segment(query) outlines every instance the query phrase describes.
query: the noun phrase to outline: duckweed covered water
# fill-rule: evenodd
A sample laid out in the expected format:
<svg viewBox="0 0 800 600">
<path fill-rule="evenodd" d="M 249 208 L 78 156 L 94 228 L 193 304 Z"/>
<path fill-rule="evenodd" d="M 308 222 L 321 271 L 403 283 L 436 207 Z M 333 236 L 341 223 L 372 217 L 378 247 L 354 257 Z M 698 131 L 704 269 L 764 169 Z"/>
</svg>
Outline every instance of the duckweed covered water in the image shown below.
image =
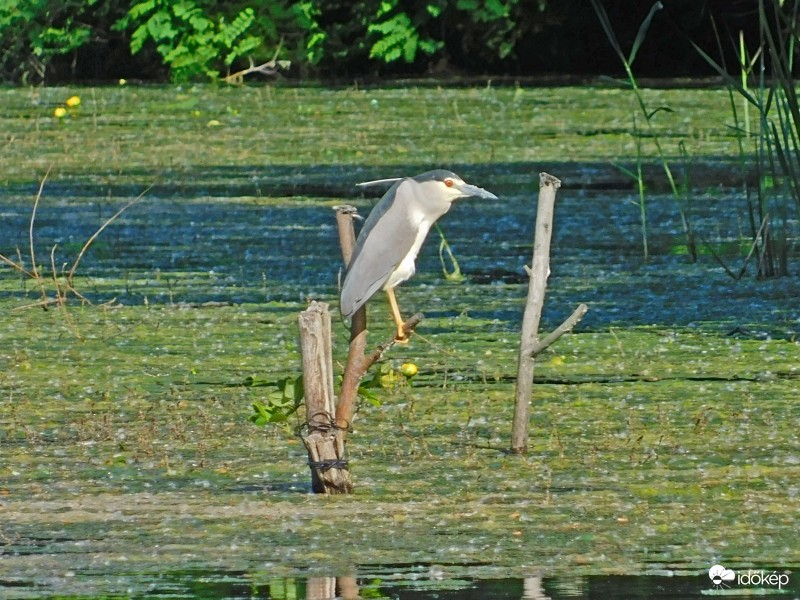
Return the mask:
<svg viewBox="0 0 800 600">
<path fill-rule="evenodd" d="M 629 185 L 607 162 L 629 155 L 630 99 L 620 91 L 591 89 L 375 90 L 155 88 L 81 89 L 82 107 L 62 122 L 51 118 L 52 107 L 76 89 L 3 90 L 4 148 L 0 202 L 0 253 L 29 262 L 28 228 L 33 195 L 45 170 L 52 166 L 35 224 L 35 253 L 43 270 L 68 268 L 86 240 L 116 209 L 154 182 L 152 190 L 98 238 L 81 262 L 75 286 L 92 304 L 72 298 L 66 309 L 24 308 L 40 299 L 39 287 L 5 266 L 0 270 L 0 592 L 7 597 L 76 596 L 303 597 L 307 577 L 355 576 L 365 597 L 604 597 L 629 585 L 644 597 L 695 596 L 710 590 L 709 566 L 780 571 L 797 569 L 800 456 L 798 407 L 800 287 L 796 276 L 763 282 L 730 280 L 707 254 L 694 266 L 686 261 L 674 199 L 660 194 L 657 169 L 648 203 L 652 259 L 642 262 L 638 216 Z M 245 386 L 249 376 L 268 382 L 300 372 L 295 319 L 310 297 L 335 303 L 338 265 L 332 205 L 352 201 L 366 214 L 374 200 L 355 196 L 354 182 L 421 170 L 445 165 L 501 196 L 500 202 L 460 203 L 441 222 L 468 280 L 459 285 L 443 281 L 433 237 L 420 255 L 417 277 L 398 293 L 403 310 L 427 316 L 410 346 L 392 348 L 388 364 L 417 363 L 420 371 L 411 384 L 379 391 L 382 406 L 361 406 L 349 446 L 357 493 L 338 499 L 310 495 L 305 452 L 291 428 L 258 429 L 247 420 L 253 404 L 274 388 Z M 535 174 L 545 168 L 561 178 L 544 328 L 556 326 L 580 301 L 591 305 L 585 320 L 537 363 L 529 456 L 508 457 L 517 342 L 535 207 Z M 724 160 L 734 149 L 718 91 L 652 91 L 678 111 L 662 133 L 687 143 L 696 159 L 690 207 L 696 229 L 719 246 L 741 240 L 745 203 Z M 372 339 L 381 340 L 392 332 L 387 309 L 379 298 L 370 307 Z M 336 361 L 344 360 L 347 331 L 335 324 Z"/>
</svg>

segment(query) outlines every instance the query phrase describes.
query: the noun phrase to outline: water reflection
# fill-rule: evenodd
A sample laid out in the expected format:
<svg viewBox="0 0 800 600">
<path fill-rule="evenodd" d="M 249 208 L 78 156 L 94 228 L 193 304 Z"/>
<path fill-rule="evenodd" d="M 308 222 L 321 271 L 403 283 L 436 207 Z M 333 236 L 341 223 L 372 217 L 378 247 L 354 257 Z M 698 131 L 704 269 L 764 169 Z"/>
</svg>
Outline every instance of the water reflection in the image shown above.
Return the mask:
<svg viewBox="0 0 800 600">
<path fill-rule="evenodd" d="M 185 571 L 151 577 L 133 575 L 128 578 L 115 578 L 113 583 L 125 585 L 124 597 L 133 598 L 192 598 L 204 600 L 218 600 L 238 598 L 257 598 L 273 600 L 351 600 L 364 599 L 409 600 L 534 600 L 631 598 L 635 599 L 702 598 L 715 594 L 733 598 L 778 594 L 796 599 L 800 593 L 800 578 L 784 569 L 768 570 L 788 574 L 789 584 L 781 590 L 733 585 L 725 589 L 715 589 L 706 572 L 684 572 L 660 571 L 655 574 L 634 576 L 603 575 L 484 579 L 448 576 L 446 567 L 431 565 L 403 566 L 402 570 L 386 566 L 363 567 L 358 569 L 364 575 L 337 577 L 271 577 L 267 572 L 219 572 Z M 100 598 L 120 591 L 108 589 L 111 580 L 83 582 L 83 594 L 74 595 L 63 589 L 46 589 L 43 585 L 0 578 L 0 598 L 58 597 L 65 600 L 71 598 Z"/>
</svg>

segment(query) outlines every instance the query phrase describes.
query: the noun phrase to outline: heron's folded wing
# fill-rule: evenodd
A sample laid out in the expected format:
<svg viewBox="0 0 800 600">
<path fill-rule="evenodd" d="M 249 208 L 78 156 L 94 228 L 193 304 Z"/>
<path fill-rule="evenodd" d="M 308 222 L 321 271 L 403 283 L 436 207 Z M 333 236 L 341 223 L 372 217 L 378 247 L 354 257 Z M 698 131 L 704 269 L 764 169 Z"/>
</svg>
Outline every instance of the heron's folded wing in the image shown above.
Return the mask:
<svg viewBox="0 0 800 600">
<path fill-rule="evenodd" d="M 412 220 L 407 217 L 408 203 L 402 201 L 404 181 L 390 190 L 373 209 L 360 235 L 341 291 L 340 310 L 346 316 L 351 316 L 376 293 L 380 290 L 412 248 L 418 232 Z"/>
</svg>

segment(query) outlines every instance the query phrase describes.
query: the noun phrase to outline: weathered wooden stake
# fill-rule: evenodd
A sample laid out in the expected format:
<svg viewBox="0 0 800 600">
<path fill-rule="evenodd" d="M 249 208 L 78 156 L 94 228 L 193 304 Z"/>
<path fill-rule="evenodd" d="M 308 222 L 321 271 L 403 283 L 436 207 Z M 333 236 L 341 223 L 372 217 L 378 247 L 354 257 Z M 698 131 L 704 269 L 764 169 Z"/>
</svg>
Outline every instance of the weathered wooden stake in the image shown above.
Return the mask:
<svg viewBox="0 0 800 600">
<path fill-rule="evenodd" d="M 352 492 L 352 483 L 345 454 L 344 431 L 335 425 L 335 407 L 331 342 L 331 321 L 327 303 L 312 302 L 310 306 L 298 316 L 303 370 L 304 396 L 306 407 L 306 432 L 302 439 L 307 449 L 312 476 L 312 490 L 317 493 L 338 494 Z"/>
<path fill-rule="evenodd" d="M 530 408 L 534 370 L 535 357 L 578 323 L 589 308 L 582 303 L 566 321 L 543 340 L 539 340 L 539 326 L 549 274 L 550 249 L 556 193 L 561 184 L 560 180 L 546 173 L 540 173 L 540 184 L 534 240 L 532 268 L 525 267 L 529 277 L 529 289 L 523 319 L 518 365 L 515 399 L 515 408 L 512 427 L 511 453 L 524 455 L 527 451 Z"/>
</svg>

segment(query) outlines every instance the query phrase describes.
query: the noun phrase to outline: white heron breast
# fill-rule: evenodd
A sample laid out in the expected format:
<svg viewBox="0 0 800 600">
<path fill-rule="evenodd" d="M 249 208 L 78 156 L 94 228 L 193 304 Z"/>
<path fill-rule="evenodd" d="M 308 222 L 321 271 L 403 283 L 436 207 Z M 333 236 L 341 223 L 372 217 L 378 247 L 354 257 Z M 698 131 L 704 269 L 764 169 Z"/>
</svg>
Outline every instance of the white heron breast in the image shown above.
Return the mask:
<svg viewBox="0 0 800 600">
<path fill-rule="evenodd" d="M 429 231 L 432 221 L 421 211 L 417 210 L 412 212 L 409 218 L 409 225 L 417 231 L 416 236 L 412 245 L 409 251 L 397 267 L 390 275 L 382 289 L 387 290 L 392 288 L 407 280 L 415 274 L 415 261 L 419 251 Z"/>
</svg>

